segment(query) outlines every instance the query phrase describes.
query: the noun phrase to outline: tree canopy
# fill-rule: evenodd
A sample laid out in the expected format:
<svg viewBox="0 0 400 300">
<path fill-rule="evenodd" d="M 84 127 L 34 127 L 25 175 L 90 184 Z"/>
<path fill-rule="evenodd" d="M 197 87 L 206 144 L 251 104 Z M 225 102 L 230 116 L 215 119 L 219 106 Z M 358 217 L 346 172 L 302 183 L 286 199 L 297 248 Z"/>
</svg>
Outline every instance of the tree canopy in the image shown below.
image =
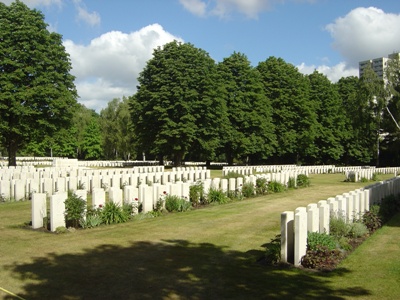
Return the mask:
<svg viewBox="0 0 400 300">
<path fill-rule="evenodd" d="M 153 57 L 147 64 L 138 79 L 139 84 L 137 92 L 131 99 L 130 107 L 135 134 L 142 151 L 156 155 L 161 161 L 165 155 L 173 160 L 176 165 L 180 165 L 184 157 L 194 145 L 198 146 L 198 151 L 204 151 L 209 157 L 213 156 L 218 145 L 219 131 L 220 124 L 223 124 L 226 109 L 223 100 L 218 94 L 218 76 L 215 63 L 206 52 L 188 43 L 181 43 L 174 41 L 154 50 Z"/>
<path fill-rule="evenodd" d="M 76 104 L 77 95 L 74 83 L 74 77 L 70 74 L 71 66 L 69 56 L 66 52 L 59 34 L 47 30 L 43 15 L 40 11 L 30 9 L 20 1 L 16 1 L 7 6 L 0 2 L 0 22 L 1 26 L 0 37 L 0 123 L 1 145 L 7 149 L 10 166 L 16 165 L 16 154 L 18 150 L 32 140 L 38 141 L 52 135 L 59 129 L 68 127 Z"/>
</svg>

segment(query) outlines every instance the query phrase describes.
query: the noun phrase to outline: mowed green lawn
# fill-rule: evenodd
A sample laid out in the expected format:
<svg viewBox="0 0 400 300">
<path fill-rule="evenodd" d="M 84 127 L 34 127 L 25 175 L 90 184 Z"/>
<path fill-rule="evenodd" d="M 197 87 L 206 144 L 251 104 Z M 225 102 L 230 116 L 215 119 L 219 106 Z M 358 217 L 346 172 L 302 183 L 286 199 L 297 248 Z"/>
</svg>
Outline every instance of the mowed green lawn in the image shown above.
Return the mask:
<svg viewBox="0 0 400 300">
<path fill-rule="evenodd" d="M 15 294 L 24 299 L 357 299 L 396 299 L 400 293 L 400 215 L 393 219 L 391 223 L 372 236 L 341 264 L 339 269 L 330 273 L 320 273 L 292 268 L 279 268 L 262 265 L 256 261 L 265 253 L 264 245 L 280 231 L 280 213 L 362 187 L 366 183 L 344 183 L 344 174 L 311 175 L 312 187 L 216 206 L 212 206 L 184 213 L 169 214 L 158 218 L 136 220 L 123 224 L 105 226 L 63 234 L 53 234 L 21 228 L 23 224 L 30 221 L 30 202 L 0 204 L 0 298 L 18 300 L 7 292 Z M 384 179 L 392 176 L 380 177 Z"/>
</svg>

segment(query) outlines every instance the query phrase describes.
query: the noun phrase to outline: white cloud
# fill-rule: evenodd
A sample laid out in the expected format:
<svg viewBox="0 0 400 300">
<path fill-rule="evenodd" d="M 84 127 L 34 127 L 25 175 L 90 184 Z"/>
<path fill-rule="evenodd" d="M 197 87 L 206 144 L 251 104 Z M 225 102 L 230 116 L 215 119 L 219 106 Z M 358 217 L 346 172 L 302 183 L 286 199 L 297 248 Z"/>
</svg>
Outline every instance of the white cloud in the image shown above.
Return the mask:
<svg viewBox="0 0 400 300">
<path fill-rule="evenodd" d="M 348 68 L 345 62 L 342 62 L 332 67 L 325 65 L 316 66 L 314 65 L 307 65 L 304 63 L 299 64 L 301 65 L 296 66 L 301 73 L 306 74 L 310 74 L 314 72 L 315 70 L 327 76 L 328 79 L 333 82 L 337 82 L 340 78 L 344 77 L 353 76 L 358 76 L 358 68 Z"/>
<path fill-rule="evenodd" d="M 125 33 L 118 31 L 112 31 L 104 34 L 92 40 L 89 45 L 79 45 L 70 40 L 66 40 L 64 43 L 66 50 L 70 55 L 73 68 L 71 72 L 76 78 L 75 83 L 80 97 L 79 101 L 89 108 L 94 109 L 98 111 L 102 108 L 106 107 L 107 103 L 114 98 L 119 98 L 133 95 L 136 90 L 138 76 L 145 66 L 147 61 L 152 57 L 153 49 L 175 40 L 183 41 L 182 40 L 165 31 L 159 24 L 154 24 L 143 28 L 138 31 L 129 33 Z"/>
<path fill-rule="evenodd" d="M 277 0 L 216 0 L 215 8 L 210 12 L 220 17 L 224 17 L 228 16 L 231 12 L 236 11 L 243 14 L 249 18 L 257 18 L 258 14 L 263 11 L 270 7 L 271 4 Z"/>
<path fill-rule="evenodd" d="M 221 18 L 228 18 L 231 14 L 236 12 L 244 15 L 248 18 L 257 19 L 258 14 L 271 8 L 274 4 L 279 3 L 285 2 L 285 0 L 179 0 L 183 7 L 195 15 L 200 16 L 212 15 L 217 16 Z M 300 2 L 313 3 L 319 0 L 289 0 L 295 2 Z"/>
<path fill-rule="evenodd" d="M 203 16 L 206 14 L 206 10 L 207 4 L 204 2 L 200 0 L 179 0 L 179 1 L 184 7 L 187 10 L 193 14 L 199 16 Z"/>
<path fill-rule="evenodd" d="M 77 10 L 77 19 L 83 21 L 87 23 L 91 26 L 95 26 L 100 24 L 101 20 L 100 15 L 96 12 L 88 12 L 85 5 L 84 4 L 81 0 L 74 0 L 74 3 Z"/>
<path fill-rule="evenodd" d="M 358 62 L 363 60 L 386 56 L 391 53 L 400 51 L 400 14 L 385 13 L 383 10 L 372 7 L 367 8 L 359 7 L 349 12 L 346 16 L 336 19 L 335 22 L 326 26 L 326 30 L 329 31 L 333 39 L 333 46 L 343 57 L 348 65 L 352 67 L 358 67 Z"/>
</svg>

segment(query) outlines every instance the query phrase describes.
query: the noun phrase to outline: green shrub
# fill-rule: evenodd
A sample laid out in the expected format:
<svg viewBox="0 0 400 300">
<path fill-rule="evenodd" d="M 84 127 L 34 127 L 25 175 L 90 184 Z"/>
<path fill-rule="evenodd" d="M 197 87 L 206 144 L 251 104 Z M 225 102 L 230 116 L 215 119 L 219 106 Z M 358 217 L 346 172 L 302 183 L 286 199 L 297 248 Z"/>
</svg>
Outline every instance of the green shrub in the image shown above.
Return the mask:
<svg viewBox="0 0 400 300">
<path fill-rule="evenodd" d="M 369 181 L 367 178 L 363 177 L 360 179 L 360 183 L 361 182 L 365 183 Z"/>
<path fill-rule="evenodd" d="M 332 250 L 325 246 L 317 246 L 316 250 L 307 250 L 306 255 L 302 257 L 301 261 L 301 265 L 306 268 L 321 270 L 333 270 L 339 262 L 341 258 L 342 254 L 341 254 L 340 250 L 336 249 Z"/>
<path fill-rule="evenodd" d="M 344 250 L 347 251 L 351 250 L 352 248 L 351 244 L 349 242 L 349 238 L 345 237 L 341 237 L 337 239 L 337 243 L 339 248 Z"/>
<path fill-rule="evenodd" d="M 363 214 L 362 219 L 363 224 L 366 226 L 370 233 L 372 233 L 374 232 L 382 226 L 382 222 L 380 218 L 377 213 L 372 210 L 370 211 L 368 211 Z"/>
<path fill-rule="evenodd" d="M 371 180 L 374 181 L 379 181 L 378 174 L 379 173 L 373 173 L 372 176 Z"/>
<path fill-rule="evenodd" d="M 196 183 L 190 186 L 189 195 L 190 202 L 195 206 L 196 206 L 200 204 L 204 201 L 204 187 L 202 182 L 201 181 L 197 181 Z"/>
<path fill-rule="evenodd" d="M 299 174 L 297 177 L 296 184 L 297 182 L 297 187 L 309 187 L 310 185 L 310 180 L 308 176 L 304 174 Z"/>
<path fill-rule="evenodd" d="M 255 188 L 252 182 L 245 182 L 242 186 L 241 192 L 244 197 L 246 198 L 253 197 L 255 194 Z"/>
<path fill-rule="evenodd" d="M 102 223 L 102 219 L 100 215 L 89 215 L 85 218 L 87 219 L 81 219 L 80 222 L 80 226 L 85 229 L 90 228 L 96 227 L 101 225 Z"/>
<path fill-rule="evenodd" d="M 267 264 L 276 264 L 280 262 L 281 258 L 281 236 L 280 234 L 275 236 L 275 238 L 271 239 L 270 243 L 266 244 L 266 250 L 265 259 Z"/>
<path fill-rule="evenodd" d="M 240 178 L 240 177 L 244 178 L 244 176 L 236 172 L 230 171 L 222 178 L 226 179 L 235 178 Z"/>
<path fill-rule="evenodd" d="M 57 234 L 61 234 L 68 233 L 68 229 L 67 228 L 63 226 L 58 226 L 60 227 L 57 227 L 55 231 Z"/>
<path fill-rule="evenodd" d="M 228 191 L 226 195 L 229 200 L 234 201 L 240 201 L 244 199 L 243 193 L 239 190 L 238 189 L 234 191 Z"/>
<path fill-rule="evenodd" d="M 325 233 L 313 232 L 308 232 L 307 239 L 307 249 L 310 250 L 317 250 L 318 247 L 322 246 L 326 247 L 330 250 L 332 250 L 336 248 L 336 243 L 333 237 Z"/>
<path fill-rule="evenodd" d="M 337 239 L 341 237 L 347 237 L 349 234 L 350 230 L 350 226 L 346 221 L 345 217 L 339 214 L 339 216 L 330 215 L 330 235 L 331 235 L 337 238 Z"/>
<path fill-rule="evenodd" d="M 67 226 L 71 226 L 78 229 L 80 220 L 83 218 L 87 204 L 86 201 L 79 197 L 74 193 L 69 193 L 68 197 L 65 201 L 65 218 Z"/>
<path fill-rule="evenodd" d="M 183 212 L 189 210 L 191 207 L 191 203 L 185 199 L 182 198 L 175 195 L 167 195 L 165 198 L 165 207 L 168 212 Z"/>
<path fill-rule="evenodd" d="M 222 190 L 211 187 L 208 192 L 206 199 L 208 204 L 215 203 L 219 204 L 223 204 L 227 203 L 229 198 L 226 195 Z"/>
<path fill-rule="evenodd" d="M 286 188 L 285 189 L 285 185 L 279 182 L 276 181 L 272 181 L 268 183 L 268 192 L 271 193 L 277 193 L 284 192 Z"/>
<path fill-rule="evenodd" d="M 107 224 L 122 223 L 123 223 L 129 220 L 130 215 L 125 211 L 117 204 L 113 202 L 110 201 L 105 204 L 103 210 L 102 208 L 101 216 L 103 223 Z"/>
<path fill-rule="evenodd" d="M 353 238 L 359 238 L 364 236 L 368 234 L 369 232 L 369 231 L 365 224 L 359 222 L 355 222 L 350 224 L 349 236 Z"/>
<path fill-rule="evenodd" d="M 292 189 L 296 188 L 296 181 L 294 177 L 289 177 L 288 184 L 288 189 Z"/>
<path fill-rule="evenodd" d="M 397 212 L 400 212 L 400 198 L 393 195 L 389 195 L 382 199 L 380 206 L 379 213 L 379 215 L 383 223 L 385 223 L 391 219 Z"/>
<path fill-rule="evenodd" d="M 268 183 L 267 179 L 263 177 L 260 177 L 256 179 L 256 194 L 259 195 L 263 195 L 267 193 L 268 189 Z"/>
</svg>

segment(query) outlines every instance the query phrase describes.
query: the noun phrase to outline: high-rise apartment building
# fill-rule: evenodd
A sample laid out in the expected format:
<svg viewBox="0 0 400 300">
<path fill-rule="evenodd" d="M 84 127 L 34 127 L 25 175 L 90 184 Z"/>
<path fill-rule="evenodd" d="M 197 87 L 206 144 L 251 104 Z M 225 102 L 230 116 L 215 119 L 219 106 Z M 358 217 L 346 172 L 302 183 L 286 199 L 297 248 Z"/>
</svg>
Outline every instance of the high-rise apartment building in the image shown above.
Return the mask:
<svg viewBox="0 0 400 300">
<path fill-rule="evenodd" d="M 369 60 L 367 60 L 359 62 L 359 77 L 361 77 L 362 76 L 364 71 L 367 66 L 370 66 L 374 72 L 378 75 L 379 78 L 384 79 L 385 75 L 385 71 L 389 61 L 393 59 L 400 59 L 400 53 L 393 53 L 388 55 L 388 57 L 382 57 Z"/>
</svg>

